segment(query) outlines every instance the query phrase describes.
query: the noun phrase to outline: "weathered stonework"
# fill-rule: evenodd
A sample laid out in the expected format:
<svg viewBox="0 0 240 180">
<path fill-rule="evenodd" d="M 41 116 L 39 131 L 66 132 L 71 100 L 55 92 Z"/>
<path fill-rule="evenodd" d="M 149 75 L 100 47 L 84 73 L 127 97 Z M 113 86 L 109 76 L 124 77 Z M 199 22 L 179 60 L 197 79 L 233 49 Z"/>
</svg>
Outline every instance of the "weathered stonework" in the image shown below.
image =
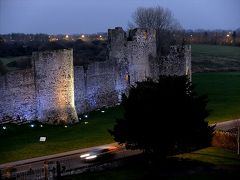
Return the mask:
<svg viewBox="0 0 240 180">
<path fill-rule="evenodd" d="M 1 85 L 0 90 L 0 119 L 1 119 L 7 116 L 11 117 L 15 119 L 38 120 L 53 124 L 64 123 L 72 123 L 77 121 L 77 115 L 74 103 L 74 86 L 72 50 L 61 50 L 57 51 L 34 52 L 32 56 L 32 69 L 19 70 L 0 77 L 0 81 Z"/>
<path fill-rule="evenodd" d="M 162 75 L 179 75 L 177 76 L 185 75 L 189 75 L 190 79 L 191 77 L 191 47 L 189 46 L 174 46 L 172 47 L 171 47 L 169 55 L 160 58 L 159 65 L 159 74 Z"/>
<path fill-rule="evenodd" d="M 27 69 L 25 70 L 20 70 L 13 72 L 8 73 L 4 76 L 0 76 L 0 119 L 7 116 L 11 117 L 16 118 L 20 117 L 26 119 L 35 119 L 36 113 L 36 107 L 35 103 L 36 99 L 35 93 L 34 78 L 34 73 L 32 69 Z"/>
<path fill-rule="evenodd" d="M 113 63 L 107 61 L 105 62 L 96 62 L 87 66 L 80 66 L 74 68 L 75 80 L 75 101 L 77 112 L 80 113 L 86 112 L 105 106 L 111 106 L 115 105 L 118 101 L 117 97 L 117 93 L 115 89 L 116 80 L 115 79 L 115 67 Z"/>
<path fill-rule="evenodd" d="M 37 119 L 48 122 L 57 124 L 62 122 L 63 123 L 71 123 L 77 121 L 77 114 L 75 109 L 74 94 L 74 84 L 73 61 L 73 50 L 62 50 L 60 51 L 51 51 L 37 52 L 33 53 L 32 60 L 33 60 L 35 76 L 36 100 L 37 115 Z"/>
<path fill-rule="evenodd" d="M 138 81 L 142 81 L 149 77 L 152 77 L 151 67 L 150 60 L 156 58 L 156 31 L 152 29 L 135 29 L 128 31 L 128 35 L 122 28 L 118 27 L 114 29 L 109 29 L 108 33 L 109 43 L 109 47 L 108 60 L 114 62 L 115 62 L 115 69 L 116 75 L 115 74 L 116 83 L 115 88 L 118 95 L 120 101 L 121 98 L 121 94 L 126 93 L 131 85 Z"/>
<path fill-rule="evenodd" d="M 189 75 L 191 78 L 191 48 L 188 46 L 176 46 L 172 47 L 169 56 L 158 58 L 156 51 L 156 31 L 153 29 L 137 29 L 131 30 L 127 33 L 120 27 L 108 30 L 108 54 L 105 62 L 96 62 L 88 65 L 73 67 L 73 51 L 66 49 L 62 50 L 38 52 L 33 53 L 32 58 L 32 64 L 31 68 L 8 73 L 4 76 L 0 76 L 0 120 L 7 116 L 29 120 L 37 120 L 49 123 L 73 123 L 77 121 L 77 113 L 82 113 L 106 106 L 113 106 L 121 101 L 121 95 L 128 92 L 129 87 L 138 81 L 142 81 L 149 77 L 155 79 L 160 75 Z"/>
</svg>

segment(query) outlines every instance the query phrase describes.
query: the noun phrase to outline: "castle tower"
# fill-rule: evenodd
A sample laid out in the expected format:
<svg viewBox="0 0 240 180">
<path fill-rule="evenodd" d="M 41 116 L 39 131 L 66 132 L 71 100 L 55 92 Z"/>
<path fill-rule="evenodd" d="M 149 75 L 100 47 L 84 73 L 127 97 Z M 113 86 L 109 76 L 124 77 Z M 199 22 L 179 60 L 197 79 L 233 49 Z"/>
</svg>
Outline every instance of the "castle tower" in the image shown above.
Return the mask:
<svg viewBox="0 0 240 180">
<path fill-rule="evenodd" d="M 139 29 L 134 29 L 129 31 L 128 41 L 126 51 L 126 55 L 129 62 L 129 74 L 131 81 L 130 83 L 133 84 L 138 81 L 142 81 L 149 77 L 152 77 L 151 65 L 151 61 L 156 59 L 156 30 L 152 29 L 141 29 L 137 28 Z"/>
<path fill-rule="evenodd" d="M 108 59 L 114 63 L 115 65 L 115 78 L 116 82 L 115 85 L 115 89 L 118 95 L 118 99 L 121 100 L 121 97 L 122 93 L 126 93 L 128 89 L 129 83 L 129 77 L 128 79 L 129 71 L 129 62 L 126 56 L 126 53 L 127 39 L 125 31 L 120 27 L 116 27 L 115 29 L 109 29 L 108 32 Z"/>
<path fill-rule="evenodd" d="M 73 62 L 73 51 L 65 49 L 63 50 L 59 50 L 38 52 L 34 52 L 32 57 L 35 74 L 36 103 L 37 115 L 37 119 L 41 121 L 53 124 L 65 123 L 73 123 L 77 121 L 77 114 L 75 109 L 74 98 L 74 85 Z"/>
<path fill-rule="evenodd" d="M 154 61 L 156 57 L 156 30 L 152 29 L 141 29 L 137 28 L 129 31 L 127 35 L 122 28 L 118 27 L 117 28 L 108 30 L 109 46 L 109 51 L 108 55 L 110 60 L 116 62 L 116 88 L 117 92 L 126 92 L 130 86 L 135 84 L 135 82 L 140 81 L 146 80 L 146 78 L 153 76 L 151 64 L 151 61 Z"/>
<path fill-rule="evenodd" d="M 187 75 L 191 80 L 191 73 L 192 75 L 191 68 L 191 46 L 189 45 L 180 45 L 176 46 L 172 46 L 168 55 L 163 57 L 161 57 L 161 59 L 159 67 L 159 74 L 162 75 L 175 75 L 180 76 Z"/>
</svg>

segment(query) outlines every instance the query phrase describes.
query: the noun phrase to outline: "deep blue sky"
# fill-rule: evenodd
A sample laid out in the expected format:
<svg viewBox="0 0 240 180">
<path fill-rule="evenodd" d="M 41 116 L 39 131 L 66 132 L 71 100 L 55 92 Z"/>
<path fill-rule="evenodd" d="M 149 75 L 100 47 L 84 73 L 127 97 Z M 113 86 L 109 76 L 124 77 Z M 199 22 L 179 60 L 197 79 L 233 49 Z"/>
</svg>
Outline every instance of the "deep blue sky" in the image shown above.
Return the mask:
<svg viewBox="0 0 240 180">
<path fill-rule="evenodd" d="M 135 9 L 140 6 L 149 7 L 158 5 L 169 8 L 185 29 L 230 29 L 234 30 L 240 27 L 240 0 L 0 0 L 0 34 L 16 32 L 27 33 L 47 33 L 51 34 L 62 33 L 66 34 L 79 33 L 86 33 L 105 32 L 108 28 L 112 28 L 116 26 L 121 26 L 126 28 L 129 20 L 131 20 L 131 16 Z"/>
</svg>

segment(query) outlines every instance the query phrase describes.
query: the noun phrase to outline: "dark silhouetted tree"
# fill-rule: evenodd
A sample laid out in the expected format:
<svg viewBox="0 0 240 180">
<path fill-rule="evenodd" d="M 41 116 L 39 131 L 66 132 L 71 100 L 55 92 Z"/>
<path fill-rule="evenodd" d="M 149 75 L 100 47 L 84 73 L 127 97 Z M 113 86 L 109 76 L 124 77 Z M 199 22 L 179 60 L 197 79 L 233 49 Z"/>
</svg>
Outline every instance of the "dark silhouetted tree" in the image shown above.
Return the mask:
<svg viewBox="0 0 240 180">
<path fill-rule="evenodd" d="M 169 9 L 158 6 L 154 7 L 150 7 L 150 8 L 141 7 L 137 8 L 137 9 L 133 14 L 132 18 L 132 22 L 129 23 L 129 26 L 132 28 L 136 27 L 141 28 L 149 28 L 158 29 L 161 31 L 169 31 L 181 29 L 181 25 L 179 23 L 174 17 L 172 13 Z"/>
<path fill-rule="evenodd" d="M 157 82 L 150 80 L 136 83 L 136 86 L 131 87 L 128 98 L 124 94 L 122 104 L 125 111 L 123 119 L 118 119 L 113 129 L 108 131 L 114 138 L 115 141 L 121 144 L 125 144 L 128 149 L 139 149 L 150 155 L 162 157 L 182 152 L 186 152 L 211 145 L 210 144 L 212 136 L 213 128 L 208 126 L 208 124 L 205 120 L 209 113 L 210 112 L 206 109 L 207 101 L 207 96 L 198 96 L 191 83 L 186 76 L 161 76 Z"/>
</svg>

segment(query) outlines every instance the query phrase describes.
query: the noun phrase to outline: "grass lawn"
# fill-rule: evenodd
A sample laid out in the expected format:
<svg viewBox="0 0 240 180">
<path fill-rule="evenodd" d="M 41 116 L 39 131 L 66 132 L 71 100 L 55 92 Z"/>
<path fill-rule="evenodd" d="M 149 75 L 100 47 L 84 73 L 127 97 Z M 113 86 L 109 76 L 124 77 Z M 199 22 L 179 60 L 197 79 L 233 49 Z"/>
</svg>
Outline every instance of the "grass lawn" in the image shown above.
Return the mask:
<svg viewBox="0 0 240 180">
<path fill-rule="evenodd" d="M 240 166 L 240 157 L 230 151 L 217 148 L 210 147 L 195 152 L 178 155 L 176 159 L 171 159 L 165 162 L 159 162 L 159 167 L 152 167 L 145 164 L 137 161 L 134 163 L 129 163 L 125 166 L 109 170 L 98 172 L 83 173 L 83 174 L 65 177 L 62 178 L 65 180 L 73 180 L 77 179 L 86 180 L 112 180 L 110 179 L 121 180 L 158 179 L 220 179 L 224 178 L 228 179 L 232 179 L 240 176 L 238 169 Z"/>
<path fill-rule="evenodd" d="M 210 148 L 207 148 L 192 152 L 193 153 L 190 153 L 182 154 L 175 156 L 180 158 L 193 160 L 200 161 L 205 163 L 209 163 L 218 166 L 231 166 L 240 165 L 240 156 L 237 155 L 236 152 L 233 152 L 229 150 L 225 150 L 220 148 L 212 147 L 208 147 Z"/>
<path fill-rule="evenodd" d="M 194 72 L 211 71 L 227 71 L 231 70 L 240 71 L 240 47 L 227 46 L 211 45 L 207 45 L 193 44 L 192 47 L 192 67 Z"/>
<path fill-rule="evenodd" d="M 0 163 L 2 163 L 24 159 L 47 155 L 67 151 L 88 147 L 104 144 L 110 143 L 114 142 L 107 130 L 113 127 L 114 122 L 117 117 L 121 117 L 122 111 L 120 107 L 116 108 L 111 108 L 104 110 L 107 112 L 103 113 L 99 111 L 93 112 L 89 114 L 89 118 L 81 120 L 81 122 L 76 125 L 70 126 L 66 128 L 63 126 L 49 126 L 45 125 L 41 128 L 40 126 L 32 128 L 28 125 L 24 125 L 20 126 L 15 125 L 7 126 L 7 130 L 0 129 L 0 158 Z M 39 142 L 39 138 L 42 136 L 46 136 L 47 138 L 46 142 Z M 84 121 L 89 122 L 85 125 Z"/>
<path fill-rule="evenodd" d="M 201 94 L 203 93 L 208 94 L 209 99 L 209 103 L 208 108 L 212 111 L 208 119 L 210 123 L 218 122 L 228 120 L 240 118 L 240 72 L 212 72 L 210 73 L 197 73 L 193 74 L 193 82 L 196 86 L 197 91 Z"/>
</svg>

